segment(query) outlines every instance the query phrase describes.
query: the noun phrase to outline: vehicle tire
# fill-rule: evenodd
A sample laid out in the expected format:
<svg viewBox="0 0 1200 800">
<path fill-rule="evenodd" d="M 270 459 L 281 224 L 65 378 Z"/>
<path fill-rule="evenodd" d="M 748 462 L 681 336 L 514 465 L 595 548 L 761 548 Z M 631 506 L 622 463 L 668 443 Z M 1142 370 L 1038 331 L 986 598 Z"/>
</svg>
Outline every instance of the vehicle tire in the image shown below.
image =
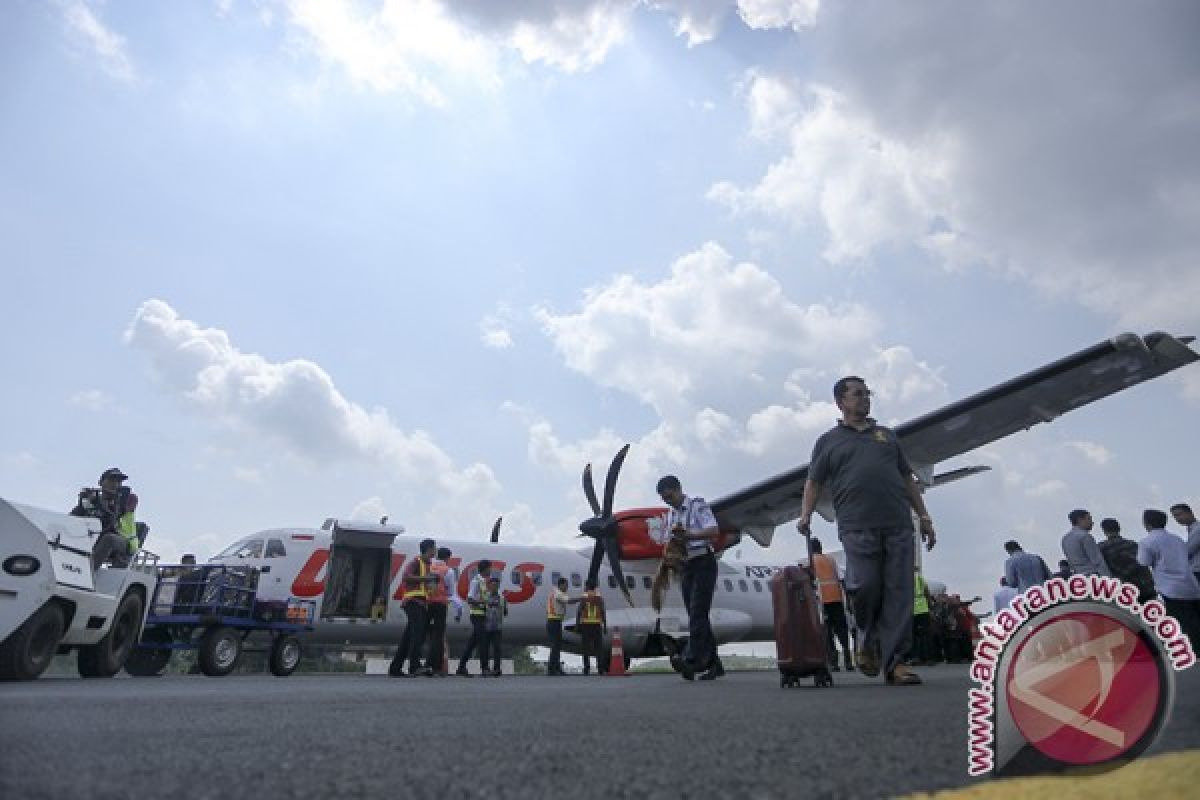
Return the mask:
<svg viewBox="0 0 1200 800">
<path fill-rule="evenodd" d="M 43 606 L 10 635 L 0 646 L 0 680 L 33 680 L 40 676 L 53 659 L 65 629 L 65 617 L 62 607 L 56 603 L 50 602 Z"/>
<path fill-rule="evenodd" d="M 279 677 L 286 677 L 292 674 L 298 666 L 301 656 L 301 650 L 299 641 L 295 636 L 283 635 L 275 638 L 272 645 L 269 660 L 269 669 L 272 674 Z"/>
<path fill-rule="evenodd" d="M 142 619 L 143 603 L 140 595 L 130 591 L 121 601 L 114 616 L 108 632 L 97 644 L 78 648 L 78 671 L 82 677 L 111 677 L 121 670 L 138 641 Z"/>
<path fill-rule="evenodd" d="M 224 626 L 215 626 L 206 631 L 199 642 L 198 661 L 201 671 L 206 675 L 213 677 L 222 677 L 232 672 L 240 659 L 242 648 L 242 636 L 232 628 Z"/>
<path fill-rule="evenodd" d="M 139 677 L 156 677 L 161 675 L 165 670 L 171 659 L 173 650 L 156 647 L 135 647 L 126 660 L 124 667 L 125 671 L 132 676 Z M 169 644 L 172 640 L 170 634 L 162 628 L 153 628 L 142 635 L 142 641 L 154 644 Z"/>
</svg>

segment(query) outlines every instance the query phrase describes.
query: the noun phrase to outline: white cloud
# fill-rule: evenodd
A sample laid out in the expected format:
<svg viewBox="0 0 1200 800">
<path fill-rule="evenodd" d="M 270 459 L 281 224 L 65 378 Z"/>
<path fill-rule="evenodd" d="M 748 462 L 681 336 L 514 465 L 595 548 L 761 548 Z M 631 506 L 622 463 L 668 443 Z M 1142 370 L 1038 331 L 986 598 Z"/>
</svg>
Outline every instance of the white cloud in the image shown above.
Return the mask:
<svg viewBox="0 0 1200 800">
<path fill-rule="evenodd" d="M 623 2 L 594 2 L 557 6 L 553 15 L 548 19 L 519 19 L 508 36 L 508 43 L 519 51 L 526 62 L 541 62 L 569 73 L 590 69 L 601 63 L 611 48 L 621 42 L 627 35 L 631 6 Z"/>
<path fill-rule="evenodd" d="M 112 77 L 123 82 L 134 82 L 139 77 L 127 52 L 127 43 L 125 38 L 108 28 L 83 0 L 72 0 L 61 3 L 62 11 L 71 39 L 80 47 L 89 51 L 97 57 L 103 70 Z"/>
<path fill-rule="evenodd" d="M 478 463 L 459 468 L 425 431 L 403 431 L 382 408 L 368 410 L 344 397 L 320 365 L 301 359 L 275 363 L 259 355 L 238 350 L 224 330 L 203 327 L 182 317 L 164 301 L 153 299 L 141 304 L 126 334 L 126 342 L 148 356 L 154 372 L 165 388 L 216 425 L 284 448 L 286 452 L 315 464 L 356 463 L 385 472 L 391 480 L 408 487 L 423 487 L 432 496 L 431 515 L 473 524 L 490 514 L 501 487 L 489 466 Z"/>
<path fill-rule="evenodd" d="M 1067 491 L 1068 485 L 1064 480 L 1058 479 L 1050 479 L 1037 484 L 1026 489 L 1026 493 L 1032 497 L 1044 497 L 1063 494 Z"/>
<path fill-rule="evenodd" d="M 382 498 L 373 496 L 360 501 L 350 512 L 348 519 L 363 522 L 378 523 L 383 517 L 388 516 L 387 507 Z M 389 520 L 389 524 L 402 524 L 399 520 Z"/>
<path fill-rule="evenodd" d="M 485 347 L 492 349 L 509 349 L 515 344 L 505 322 L 501 317 L 494 315 L 488 315 L 480 322 L 481 340 Z"/>
<path fill-rule="evenodd" d="M 104 391 L 97 389 L 92 389 L 75 393 L 68 400 L 69 405 L 95 412 L 102 411 L 112 407 L 114 399 Z"/>
<path fill-rule="evenodd" d="M 738 13 L 749 27 L 759 29 L 768 29 L 789 27 L 797 31 L 816 25 L 821 0 L 737 0 Z"/>
<path fill-rule="evenodd" d="M 1102 445 L 1094 442 L 1086 441 L 1071 441 L 1066 444 L 1075 449 L 1095 464 L 1103 466 L 1107 464 L 1113 459 L 1113 455 L 1111 451 Z"/>
<path fill-rule="evenodd" d="M 233 470 L 233 477 L 237 480 L 241 482 L 253 485 L 260 485 L 263 481 L 263 476 L 261 470 L 255 468 L 245 467 L 235 467 Z"/>
<path fill-rule="evenodd" d="M 653 8 L 667 12 L 675 19 L 675 34 L 686 38 L 688 46 L 692 47 L 709 42 L 716 38 L 727 15 L 734 6 L 734 0 L 653 0 L 650 4 Z"/>
</svg>

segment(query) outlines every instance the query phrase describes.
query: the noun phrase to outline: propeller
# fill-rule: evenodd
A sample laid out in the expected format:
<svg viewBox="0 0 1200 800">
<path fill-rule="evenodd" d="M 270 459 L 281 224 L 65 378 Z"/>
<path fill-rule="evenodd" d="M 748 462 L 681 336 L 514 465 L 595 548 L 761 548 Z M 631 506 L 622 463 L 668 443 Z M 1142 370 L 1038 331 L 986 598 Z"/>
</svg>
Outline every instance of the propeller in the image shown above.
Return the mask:
<svg viewBox="0 0 1200 800">
<path fill-rule="evenodd" d="M 495 522 L 490 535 L 490 542 L 494 544 L 498 542 L 503 518 L 501 515 Z"/>
<path fill-rule="evenodd" d="M 580 524 L 579 528 L 582 534 L 594 539 L 595 543 L 589 567 L 588 576 L 589 581 L 596 581 L 602 561 L 607 558 L 618 585 L 630 606 L 634 605 L 626 584 L 621 565 L 619 543 L 619 523 L 613 515 L 613 504 L 618 476 L 630 446 L 626 444 L 619 451 L 609 466 L 604 487 L 603 505 L 598 501 L 593 482 L 591 464 L 585 466 L 582 477 L 583 489 L 594 516 Z"/>
</svg>

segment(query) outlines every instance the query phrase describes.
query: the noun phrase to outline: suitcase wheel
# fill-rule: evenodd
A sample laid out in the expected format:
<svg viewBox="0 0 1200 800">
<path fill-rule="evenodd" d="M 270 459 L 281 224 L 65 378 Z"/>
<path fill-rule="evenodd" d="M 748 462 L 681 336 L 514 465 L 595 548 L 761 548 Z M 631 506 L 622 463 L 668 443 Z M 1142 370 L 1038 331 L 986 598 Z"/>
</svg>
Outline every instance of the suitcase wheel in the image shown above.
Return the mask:
<svg viewBox="0 0 1200 800">
<path fill-rule="evenodd" d="M 833 687 L 833 678 L 831 673 L 827 670 L 825 670 L 815 676 L 815 686 L 818 688 L 829 688 Z"/>
</svg>

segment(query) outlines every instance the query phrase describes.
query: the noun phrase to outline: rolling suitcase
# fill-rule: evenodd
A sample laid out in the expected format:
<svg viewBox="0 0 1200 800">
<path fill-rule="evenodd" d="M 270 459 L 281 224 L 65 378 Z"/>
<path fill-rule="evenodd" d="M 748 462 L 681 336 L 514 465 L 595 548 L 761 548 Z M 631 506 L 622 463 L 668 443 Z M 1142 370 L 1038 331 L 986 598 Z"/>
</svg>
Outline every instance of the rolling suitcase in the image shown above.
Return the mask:
<svg viewBox="0 0 1200 800">
<path fill-rule="evenodd" d="M 833 686 L 827 649 L 827 637 L 813 571 L 806 565 L 787 566 L 774 576 L 770 583 L 772 597 L 775 639 L 777 650 L 777 665 L 780 672 L 781 688 L 798 686 L 801 678 L 814 677 L 816 686 L 823 688 Z"/>
</svg>

